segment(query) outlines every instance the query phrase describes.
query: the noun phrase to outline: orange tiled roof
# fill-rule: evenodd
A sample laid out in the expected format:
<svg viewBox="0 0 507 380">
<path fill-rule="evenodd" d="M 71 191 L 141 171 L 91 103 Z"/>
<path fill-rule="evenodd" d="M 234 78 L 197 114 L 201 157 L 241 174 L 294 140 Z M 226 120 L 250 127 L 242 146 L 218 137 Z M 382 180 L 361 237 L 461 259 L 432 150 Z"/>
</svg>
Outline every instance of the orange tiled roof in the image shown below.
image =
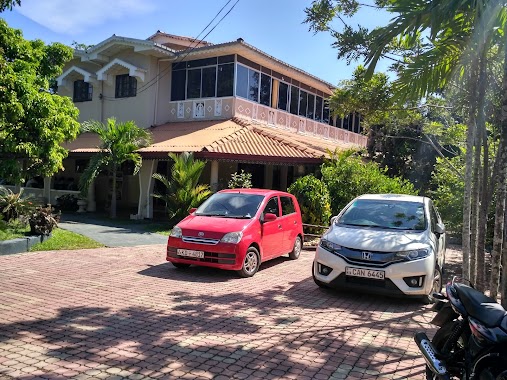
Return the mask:
<svg viewBox="0 0 507 380">
<path fill-rule="evenodd" d="M 223 121 L 208 121 L 174 122 L 150 128 L 152 134 L 153 142 L 150 146 L 140 149 L 140 153 L 154 153 L 185 152 L 183 151 L 217 153 L 223 155 L 269 157 L 297 159 L 319 159 L 326 155 L 328 150 L 334 151 L 335 148 L 344 149 L 353 146 L 348 144 L 305 135 L 300 135 L 285 130 L 277 129 L 261 124 L 237 118 Z M 90 153 L 99 151 L 99 138 L 95 135 L 87 133 L 80 136 L 74 141 L 63 146 L 73 153 Z"/>
<path fill-rule="evenodd" d="M 288 158 L 319 158 L 323 153 L 299 143 L 295 143 L 288 139 L 281 138 L 276 135 L 276 131 L 270 132 L 268 127 L 252 126 L 238 123 L 236 119 L 223 121 L 203 121 L 168 123 L 151 129 L 154 142 L 151 146 L 138 150 L 142 152 L 157 152 L 161 153 L 190 151 L 195 152 L 207 152 L 237 155 L 262 156 Z"/>
<path fill-rule="evenodd" d="M 79 134 L 78 138 L 70 142 L 65 142 L 62 146 L 70 152 L 77 153 L 90 153 L 99 152 L 100 139 L 97 134 L 91 133 L 84 133 L 80 135 Z"/>
</svg>

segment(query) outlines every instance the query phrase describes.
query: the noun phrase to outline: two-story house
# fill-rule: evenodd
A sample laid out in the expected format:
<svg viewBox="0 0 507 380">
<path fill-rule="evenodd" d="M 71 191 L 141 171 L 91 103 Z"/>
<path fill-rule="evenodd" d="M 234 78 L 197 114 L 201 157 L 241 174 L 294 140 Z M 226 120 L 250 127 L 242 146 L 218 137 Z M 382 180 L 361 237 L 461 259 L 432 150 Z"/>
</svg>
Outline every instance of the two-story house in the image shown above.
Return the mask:
<svg viewBox="0 0 507 380">
<path fill-rule="evenodd" d="M 159 32 L 144 40 L 113 36 L 84 51 L 76 50 L 73 60 L 65 67 L 64 72 L 58 79 L 58 92 L 73 99 L 80 112 L 80 121 L 95 120 L 104 122 L 110 117 L 116 117 L 118 121 L 134 120 L 139 127 L 151 129 L 154 144 L 140 150 L 144 162 L 138 176 L 132 176 L 127 164 L 123 171 L 117 196 L 120 208 L 137 206 L 138 217 L 152 217 L 154 182 L 151 175 L 156 172 L 169 174 L 168 153 L 190 151 L 197 158 L 207 160 L 203 181 L 208 181 L 213 189 L 225 186 L 233 173 L 242 169 L 253 174 L 254 187 L 278 188 L 285 190 L 295 177 L 305 174 L 305 170 L 321 163 L 328 149 L 366 146 L 366 137 L 361 134 L 359 120 L 337 120 L 330 117 L 326 100 L 334 91 L 331 84 L 277 59 L 246 43 L 241 39 L 226 43 L 214 44 Z M 91 154 L 97 151 L 98 141 L 95 136 L 84 134 L 67 146 L 70 152 L 64 164 L 66 169 L 63 174 L 76 180 Z M 109 196 L 106 191 L 108 178 L 99 177 L 89 193 L 89 210 L 94 210 L 95 202 L 106 203 Z"/>
</svg>

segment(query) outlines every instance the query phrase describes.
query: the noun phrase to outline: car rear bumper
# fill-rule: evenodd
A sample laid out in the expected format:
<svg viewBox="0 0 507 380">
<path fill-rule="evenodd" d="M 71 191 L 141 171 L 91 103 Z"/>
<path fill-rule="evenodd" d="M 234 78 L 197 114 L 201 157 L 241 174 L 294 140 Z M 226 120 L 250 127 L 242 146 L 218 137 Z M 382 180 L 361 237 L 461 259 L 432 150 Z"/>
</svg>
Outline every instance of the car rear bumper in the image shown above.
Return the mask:
<svg viewBox="0 0 507 380">
<path fill-rule="evenodd" d="M 429 294 L 432 288 L 434 269 L 434 258 L 430 256 L 426 258 L 409 262 L 395 263 L 383 268 L 373 267 L 369 267 L 362 265 L 350 264 L 340 257 L 318 246 L 313 267 L 313 274 L 315 279 L 329 287 L 360 290 L 369 293 L 392 295 L 421 296 Z M 384 279 L 367 278 L 349 275 L 346 274 L 346 267 L 356 268 L 368 270 L 380 271 L 384 272 Z M 319 273 L 318 263 L 332 269 L 330 273 L 326 275 Z M 422 286 L 409 286 L 406 279 L 416 277 Z"/>
</svg>

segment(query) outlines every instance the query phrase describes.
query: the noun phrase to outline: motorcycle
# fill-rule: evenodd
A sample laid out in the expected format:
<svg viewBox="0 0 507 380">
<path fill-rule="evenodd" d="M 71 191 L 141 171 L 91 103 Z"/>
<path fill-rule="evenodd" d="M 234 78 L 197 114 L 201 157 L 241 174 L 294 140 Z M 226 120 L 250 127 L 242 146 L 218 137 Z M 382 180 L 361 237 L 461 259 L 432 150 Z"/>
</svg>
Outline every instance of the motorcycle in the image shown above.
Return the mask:
<svg viewBox="0 0 507 380">
<path fill-rule="evenodd" d="M 455 277 L 446 287 L 446 294 L 434 293 L 433 297 L 435 301 L 432 309 L 437 312 L 431 323 L 440 327 L 431 341 L 424 332 L 417 332 L 414 338 L 426 362 L 426 379 L 492 380 L 507 380 L 507 311 L 493 299 L 474 289 L 470 283 Z"/>
</svg>

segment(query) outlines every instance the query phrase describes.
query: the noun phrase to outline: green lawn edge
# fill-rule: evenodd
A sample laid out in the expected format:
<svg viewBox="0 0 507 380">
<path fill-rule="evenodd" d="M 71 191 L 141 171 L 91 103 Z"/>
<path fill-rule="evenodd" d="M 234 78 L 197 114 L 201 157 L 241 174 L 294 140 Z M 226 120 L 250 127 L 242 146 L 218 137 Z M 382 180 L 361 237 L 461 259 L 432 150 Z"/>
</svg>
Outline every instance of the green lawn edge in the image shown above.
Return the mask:
<svg viewBox="0 0 507 380">
<path fill-rule="evenodd" d="M 79 234 L 59 228 L 57 228 L 52 231 L 52 237 L 41 243 L 36 244 L 30 248 L 30 252 L 38 251 L 61 250 L 74 250 L 106 247 L 104 245 L 94 240 Z"/>
</svg>

